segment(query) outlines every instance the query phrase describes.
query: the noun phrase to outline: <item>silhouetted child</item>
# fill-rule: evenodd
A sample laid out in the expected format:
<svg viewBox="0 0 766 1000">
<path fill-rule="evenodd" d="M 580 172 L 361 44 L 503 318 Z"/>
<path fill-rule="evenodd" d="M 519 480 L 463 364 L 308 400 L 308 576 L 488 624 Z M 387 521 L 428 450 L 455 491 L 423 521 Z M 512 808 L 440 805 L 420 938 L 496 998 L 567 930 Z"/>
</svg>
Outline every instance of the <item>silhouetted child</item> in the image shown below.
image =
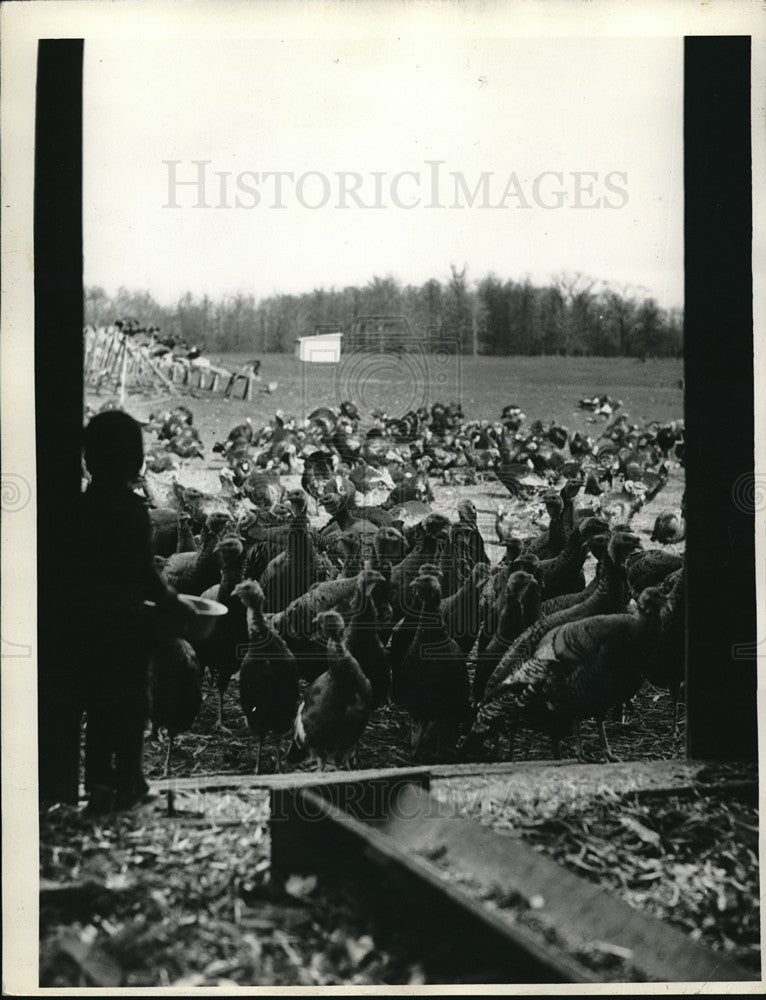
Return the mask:
<svg viewBox="0 0 766 1000">
<path fill-rule="evenodd" d="M 84 432 L 84 459 L 92 480 L 82 498 L 82 570 L 80 578 L 83 634 L 82 638 L 86 713 L 85 785 L 90 797 L 89 808 L 94 811 L 128 807 L 147 797 L 150 789 L 143 775 L 143 735 L 147 712 L 147 673 L 153 633 L 152 615 L 143 602 L 149 600 L 180 620 L 191 613 L 155 570 L 150 522 L 144 502 L 131 490 L 144 462 L 141 425 L 123 411 L 108 411 L 92 417 Z"/>
</svg>

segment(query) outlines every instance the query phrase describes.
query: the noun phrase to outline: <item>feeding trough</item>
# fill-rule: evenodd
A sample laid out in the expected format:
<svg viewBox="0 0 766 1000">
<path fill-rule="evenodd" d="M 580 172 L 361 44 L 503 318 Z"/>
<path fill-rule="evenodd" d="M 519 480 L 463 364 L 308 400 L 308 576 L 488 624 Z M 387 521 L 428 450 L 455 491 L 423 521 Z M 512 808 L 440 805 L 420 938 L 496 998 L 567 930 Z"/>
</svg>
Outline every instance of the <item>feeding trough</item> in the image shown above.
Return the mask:
<svg viewBox="0 0 766 1000">
<path fill-rule="evenodd" d="M 604 887 L 588 882 L 513 836 L 502 835 L 461 814 L 451 799 L 432 792 L 434 778 L 447 778 L 470 768 L 462 764 L 422 770 L 385 771 L 347 776 L 316 775 L 297 783 L 285 774 L 271 780 L 271 876 L 281 880 L 294 873 L 326 872 L 371 878 L 378 906 L 394 905 L 400 921 L 404 919 L 397 902 L 405 898 L 416 922 L 438 919 L 440 938 L 464 949 L 480 967 L 495 969 L 503 982 L 524 983 L 673 982 L 742 982 L 759 977 L 720 951 L 713 951 L 688 937 L 682 930 L 628 905 Z M 648 787 L 662 779 L 648 766 L 640 777 Z M 591 774 L 588 765 L 572 765 L 565 770 L 573 777 Z M 699 763 L 687 766 L 701 777 L 705 768 Z M 632 768 L 624 768 L 624 781 L 631 782 Z"/>
</svg>

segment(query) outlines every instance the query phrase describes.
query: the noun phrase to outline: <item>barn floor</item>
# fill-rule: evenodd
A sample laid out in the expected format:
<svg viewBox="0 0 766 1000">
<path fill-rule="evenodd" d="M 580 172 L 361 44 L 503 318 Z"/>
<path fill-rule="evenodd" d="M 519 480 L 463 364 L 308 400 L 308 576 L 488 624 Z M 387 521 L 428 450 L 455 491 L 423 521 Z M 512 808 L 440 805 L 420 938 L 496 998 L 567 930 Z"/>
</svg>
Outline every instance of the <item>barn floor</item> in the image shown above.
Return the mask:
<svg viewBox="0 0 766 1000">
<path fill-rule="evenodd" d="M 203 775 L 155 782 L 159 798 L 139 810 L 99 823 L 75 810 L 60 807 L 43 815 L 41 833 L 41 986 L 85 986 L 406 985 L 505 981 L 498 972 L 472 964 L 471 957 L 428 934 L 415 934 L 370 904 L 379 889 L 374 879 L 363 891 L 357 879 L 317 874 L 271 879 L 268 790 L 355 779 L 362 781 L 382 772 L 359 771 L 353 774 Z M 659 881 L 674 907 L 642 906 L 651 915 L 665 917 L 710 948 L 718 948 L 755 976 L 758 962 L 757 808 L 736 787 L 753 788 L 754 768 L 669 760 L 589 765 L 547 761 L 482 765 L 429 765 L 431 793 L 448 815 L 455 809 L 509 836 L 521 838 L 559 860 L 562 822 L 574 837 L 585 822 L 586 837 L 599 834 L 587 825 L 606 801 L 630 803 L 633 821 L 632 853 L 652 853 L 655 833 L 651 819 L 635 817 L 636 802 L 671 802 L 698 840 L 707 834 L 706 856 L 695 880 L 688 862 L 678 860 L 665 844 L 651 863 L 664 865 Z M 701 813 L 699 790 L 714 785 L 733 789 L 726 813 L 735 819 L 726 827 L 721 814 Z M 598 981 L 623 981 L 619 956 L 598 953 L 595 974 Z"/>
</svg>

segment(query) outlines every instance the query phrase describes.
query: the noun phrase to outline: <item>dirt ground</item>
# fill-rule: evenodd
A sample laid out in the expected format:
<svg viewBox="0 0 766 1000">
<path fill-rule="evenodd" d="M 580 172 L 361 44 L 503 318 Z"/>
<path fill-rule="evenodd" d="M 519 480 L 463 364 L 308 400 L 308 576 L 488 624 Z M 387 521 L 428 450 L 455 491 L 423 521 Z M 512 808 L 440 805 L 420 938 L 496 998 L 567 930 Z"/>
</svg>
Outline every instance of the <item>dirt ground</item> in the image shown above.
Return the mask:
<svg viewBox="0 0 766 1000">
<path fill-rule="evenodd" d="M 176 740 L 172 771 L 174 775 L 248 772 L 254 765 L 254 747 L 239 706 L 236 677 L 225 695 L 224 724 L 233 731 L 230 736 L 212 731 L 216 701 L 212 688 L 206 687 L 206 700 L 192 731 Z M 646 685 L 635 700 L 633 710 L 624 724 L 613 723 L 609 728 L 610 742 L 615 753 L 624 759 L 664 759 L 681 756 L 684 751 L 684 727 L 683 722 L 675 739 L 671 732 L 671 705 L 667 693 Z M 374 713 L 359 745 L 359 767 L 402 766 L 413 762 L 409 747 L 409 716 L 394 705 L 387 705 Z M 478 509 L 479 524 L 491 559 L 498 562 L 502 553 L 494 532 L 495 505 L 498 501 L 518 508 L 519 533 L 531 534 L 538 529 L 533 514 L 522 504 L 515 504 L 499 483 L 489 482 L 478 486 L 447 488 L 438 483 L 434 485 L 435 509 L 452 510 L 459 496 L 471 496 Z M 679 507 L 684 482 L 676 469 L 665 490 L 636 516 L 633 522 L 649 548 L 652 544 L 648 538 L 658 512 Z M 534 734 L 523 734 L 516 745 L 519 759 L 546 759 L 550 753 L 548 740 Z M 217 468 L 187 466 L 178 477 L 183 483 L 209 487 L 217 475 Z M 148 744 L 147 759 L 149 774 L 154 777 L 161 776 L 166 748 L 160 744 Z M 261 762 L 262 771 L 267 772 L 274 766 L 274 747 L 267 743 Z M 583 729 L 586 749 L 598 750 L 597 733 L 586 724 Z M 562 743 L 562 755 L 574 755 L 573 740 Z M 586 566 L 586 578 L 594 571 L 595 561 L 591 558 Z M 297 484 L 299 477 L 284 477 L 287 485 Z M 668 547 L 669 551 L 683 552 L 681 545 Z M 303 770 L 307 765 L 297 764 L 294 769 Z M 325 519 L 312 517 L 319 525 Z"/>
</svg>

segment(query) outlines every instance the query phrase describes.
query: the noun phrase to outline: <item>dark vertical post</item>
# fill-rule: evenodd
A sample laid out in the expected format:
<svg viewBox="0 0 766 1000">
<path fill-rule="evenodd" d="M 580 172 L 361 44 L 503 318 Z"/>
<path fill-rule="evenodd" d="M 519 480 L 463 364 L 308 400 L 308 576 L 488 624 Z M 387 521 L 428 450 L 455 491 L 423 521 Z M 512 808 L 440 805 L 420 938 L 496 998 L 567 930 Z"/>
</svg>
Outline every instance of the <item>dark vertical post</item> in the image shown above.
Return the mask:
<svg viewBox="0 0 766 1000">
<path fill-rule="evenodd" d="M 78 639 L 72 625 L 72 593 L 77 574 L 77 538 L 80 485 L 80 440 L 83 409 L 82 358 L 83 311 L 82 262 L 82 40 L 41 40 L 38 49 L 34 205 L 36 450 L 38 578 L 38 670 L 39 790 L 41 802 L 77 801 L 80 709 L 76 680 Z"/>
<path fill-rule="evenodd" d="M 756 654 L 755 582 L 753 330 L 751 238 L 752 226 L 750 104 L 750 37 L 727 36 L 685 38 L 685 205 L 686 300 L 685 311 L 688 638 L 687 643 L 687 753 L 702 759 L 753 759 L 757 755 Z"/>
</svg>

